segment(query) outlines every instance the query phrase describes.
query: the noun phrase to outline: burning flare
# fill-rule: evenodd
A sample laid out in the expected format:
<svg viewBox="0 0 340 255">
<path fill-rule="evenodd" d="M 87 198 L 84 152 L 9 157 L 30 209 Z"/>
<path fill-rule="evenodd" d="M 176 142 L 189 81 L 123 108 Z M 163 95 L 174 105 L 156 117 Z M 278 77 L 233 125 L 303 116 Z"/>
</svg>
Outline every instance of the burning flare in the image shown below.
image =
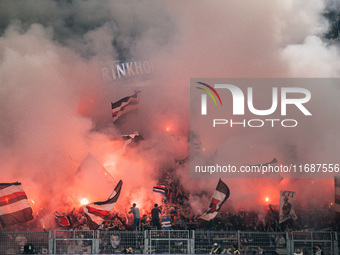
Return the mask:
<svg viewBox="0 0 340 255">
<path fill-rule="evenodd" d="M 83 206 L 84 205 L 89 204 L 89 202 L 87 198 L 83 198 L 80 200 L 80 204 Z"/>
</svg>

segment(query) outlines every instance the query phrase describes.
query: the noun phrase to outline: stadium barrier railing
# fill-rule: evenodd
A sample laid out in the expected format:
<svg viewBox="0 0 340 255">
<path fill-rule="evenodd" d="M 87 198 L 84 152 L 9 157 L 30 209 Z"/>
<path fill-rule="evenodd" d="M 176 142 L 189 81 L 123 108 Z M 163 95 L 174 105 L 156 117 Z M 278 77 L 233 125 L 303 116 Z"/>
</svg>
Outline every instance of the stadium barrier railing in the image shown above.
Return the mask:
<svg viewBox="0 0 340 255">
<path fill-rule="evenodd" d="M 238 250 L 243 254 L 253 254 L 258 251 L 259 245 L 268 254 L 293 255 L 296 248 L 300 248 L 304 254 L 315 254 L 315 246 L 318 245 L 322 247 L 325 255 L 339 255 L 338 242 L 338 233 L 330 231 L 324 232 L 319 231 L 279 232 L 224 231 L 174 230 L 121 231 L 61 230 L 50 230 L 52 231 L 34 232 L 0 232 L 0 254 L 119 254 L 131 252 L 138 254 L 209 254 L 216 243 L 223 254 L 233 254 L 234 249 Z"/>
</svg>

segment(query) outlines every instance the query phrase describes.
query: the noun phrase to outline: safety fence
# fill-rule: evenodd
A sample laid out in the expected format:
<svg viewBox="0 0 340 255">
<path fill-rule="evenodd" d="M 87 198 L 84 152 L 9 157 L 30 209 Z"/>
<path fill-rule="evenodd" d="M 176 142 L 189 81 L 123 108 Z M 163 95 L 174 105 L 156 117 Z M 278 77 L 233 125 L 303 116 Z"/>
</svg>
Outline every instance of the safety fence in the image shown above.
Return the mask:
<svg viewBox="0 0 340 255">
<path fill-rule="evenodd" d="M 124 253 L 147 254 L 208 254 L 213 250 L 218 250 L 223 254 L 234 254 L 234 250 L 239 250 L 241 254 L 258 254 L 259 249 L 263 249 L 266 254 L 293 255 L 298 247 L 305 255 L 311 255 L 316 253 L 316 246 L 320 246 L 325 255 L 339 255 L 338 244 L 338 234 L 334 232 L 258 232 L 236 231 L 217 231 L 161 230 L 135 231 L 102 231 L 80 230 L 53 230 L 55 231 L 33 232 L 0 232 L 0 254 L 120 254 Z"/>
</svg>

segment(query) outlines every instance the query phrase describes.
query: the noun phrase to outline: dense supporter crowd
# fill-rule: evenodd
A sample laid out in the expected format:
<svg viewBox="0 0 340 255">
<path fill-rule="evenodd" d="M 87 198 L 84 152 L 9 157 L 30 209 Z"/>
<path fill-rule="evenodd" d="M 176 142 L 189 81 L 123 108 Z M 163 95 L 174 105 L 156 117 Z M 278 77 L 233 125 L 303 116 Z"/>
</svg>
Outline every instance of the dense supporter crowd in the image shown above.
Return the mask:
<svg viewBox="0 0 340 255">
<path fill-rule="evenodd" d="M 140 215 L 140 221 L 138 221 L 138 228 L 134 227 L 135 214 L 122 211 L 121 208 L 117 208 L 106 217 L 99 229 L 102 230 L 137 230 L 162 229 L 187 230 L 234 231 L 232 230 L 269 232 L 280 232 L 300 230 L 312 231 L 319 230 L 338 230 L 335 220 L 334 214 L 334 206 L 328 206 L 327 208 L 309 209 L 294 207 L 297 216 L 297 220 L 287 220 L 279 225 L 279 212 L 277 206 L 269 205 L 259 211 L 247 211 L 243 209 L 235 211 L 222 210 L 216 217 L 209 221 L 201 220 L 199 215 L 191 208 L 187 198 L 191 195 L 186 193 L 179 181 L 171 177 L 171 172 L 163 170 L 159 177 L 159 183 L 165 184 L 165 191 L 162 205 L 159 206 L 159 218 L 155 220 L 152 216 L 152 211 L 145 211 L 144 208 L 138 208 L 144 213 Z M 70 212 L 61 214 L 69 221 L 70 225 L 60 224 L 61 220 L 57 220 L 58 226 L 55 228 L 68 229 L 89 229 L 87 217 L 86 219 L 83 208 L 74 209 Z M 16 225 L 14 230 L 38 229 L 37 224 L 41 218 L 45 217 L 47 212 L 41 212 L 35 220 L 22 225 Z M 136 208 L 140 207 L 137 203 Z"/>
<path fill-rule="evenodd" d="M 235 230 L 248 231 L 273 232 L 281 232 L 295 230 L 304 230 L 308 231 L 323 230 L 335 230 L 336 226 L 334 218 L 334 211 L 332 208 L 328 209 L 295 210 L 299 218 L 295 221 L 290 221 L 283 224 L 278 224 L 278 212 L 268 209 L 266 215 L 260 217 L 257 212 L 240 210 L 239 212 L 231 213 L 222 212 L 212 220 L 208 222 L 204 222 L 200 220 L 198 215 L 194 214 L 184 206 L 168 206 L 162 207 L 163 214 L 160 217 L 161 228 L 165 229 L 163 222 L 170 220 L 171 224 L 171 229 L 178 230 L 200 230 L 223 231 L 231 231 Z M 132 215 L 124 213 L 112 212 L 107 218 L 99 229 L 104 230 L 134 230 L 133 225 L 134 219 Z M 151 212 L 142 216 L 138 230 L 158 229 L 152 222 Z M 73 225 L 73 229 L 88 229 L 84 215 L 81 211 L 72 216 L 75 220 Z"/>
<path fill-rule="evenodd" d="M 165 192 L 162 206 L 160 206 L 161 213 L 159 216 L 159 225 L 154 222 L 152 215 L 152 210 L 140 216 L 139 230 L 157 229 L 190 230 L 232 231 L 234 230 L 249 231 L 272 232 L 281 232 L 293 230 L 307 230 L 311 231 L 318 230 L 337 230 L 334 214 L 334 205 L 323 209 L 304 209 L 295 207 L 295 211 L 297 215 L 297 220 L 288 220 L 279 225 L 279 212 L 277 207 L 272 205 L 267 205 L 265 210 L 261 210 L 261 213 L 254 211 L 247 211 L 243 209 L 231 212 L 221 211 L 215 218 L 208 222 L 202 221 L 197 213 L 193 211 L 188 202 L 189 194 L 186 193 L 179 181 L 171 177 L 171 172 L 167 171 L 162 171 L 159 177 L 159 183 L 165 184 Z M 122 213 L 117 211 L 110 214 L 99 229 L 106 230 L 134 230 L 134 217 L 132 213 Z M 71 216 L 74 221 L 73 228 L 78 229 L 86 229 L 86 219 L 82 210 Z"/>
<path fill-rule="evenodd" d="M 216 217 L 209 221 L 202 220 L 198 214 L 190 207 L 189 196 L 178 180 L 172 178 L 168 171 L 164 171 L 159 178 L 159 186 L 164 186 L 163 202 L 159 207 L 156 203 L 153 209 L 148 211 L 136 204 L 131 205 L 131 209 L 127 210 L 117 207 L 107 216 L 99 227 L 100 233 L 100 253 L 143 253 L 143 234 L 135 232 L 127 232 L 138 230 L 142 231 L 147 230 L 165 229 L 174 230 L 195 230 L 195 247 L 197 253 L 226 254 L 264 254 L 260 245 L 264 245 L 267 252 L 272 251 L 268 254 L 286 254 L 286 237 L 280 232 L 300 231 L 304 232 L 338 230 L 335 223 L 334 210 L 333 205 L 323 209 L 306 209 L 294 207 L 297 217 L 296 221 L 291 219 L 279 224 L 279 212 L 277 206 L 269 205 L 258 211 L 249 211 L 242 209 L 231 211 L 227 208 L 219 212 Z M 57 225 L 51 229 L 90 230 L 89 223 L 83 208 L 77 208 L 68 213 L 55 213 Z M 33 231 L 42 229 L 37 227 L 49 212 L 40 211 L 34 220 L 21 225 L 16 225 L 15 230 Z M 22 249 L 27 246 L 28 238 L 19 234 L 7 234 L 15 248 L 19 245 Z M 80 241 L 78 248 L 82 249 L 91 247 L 88 243 Z M 304 246 L 304 254 L 309 254 Z M 87 234 L 79 230 L 79 234 Z M 46 249 L 45 244 L 39 245 Z M 110 231 L 120 231 L 118 234 Z M 180 248 L 185 250 L 185 245 Z M 181 253 L 186 253 L 182 251 L 175 251 Z M 39 246 L 34 242 L 35 247 Z M 163 231 L 158 234 L 162 235 Z"/>
</svg>

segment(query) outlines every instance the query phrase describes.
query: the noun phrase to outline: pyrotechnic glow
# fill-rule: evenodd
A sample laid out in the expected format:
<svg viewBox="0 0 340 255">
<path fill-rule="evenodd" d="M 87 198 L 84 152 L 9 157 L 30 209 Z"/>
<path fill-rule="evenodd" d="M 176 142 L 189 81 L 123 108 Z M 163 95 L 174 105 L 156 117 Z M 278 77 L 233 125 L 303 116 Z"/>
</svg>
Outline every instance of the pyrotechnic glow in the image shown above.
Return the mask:
<svg viewBox="0 0 340 255">
<path fill-rule="evenodd" d="M 270 199 L 267 195 L 264 199 L 265 203 L 270 203 Z"/>
<path fill-rule="evenodd" d="M 80 201 L 80 204 L 83 205 L 89 204 L 89 203 L 88 199 L 84 198 L 83 197 Z"/>
<path fill-rule="evenodd" d="M 8 198 L 7 197 L 5 198 L 7 205 L 8 203 Z"/>
<path fill-rule="evenodd" d="M 31 199 L 31 201 L 34 205 L 35 204 L 34 200 Z"/>
<path fill-rule="evenodd" d="M 166 131 L 169 132 L 171 130 L 170 127 L 166 127 Z"/>
</svg>

